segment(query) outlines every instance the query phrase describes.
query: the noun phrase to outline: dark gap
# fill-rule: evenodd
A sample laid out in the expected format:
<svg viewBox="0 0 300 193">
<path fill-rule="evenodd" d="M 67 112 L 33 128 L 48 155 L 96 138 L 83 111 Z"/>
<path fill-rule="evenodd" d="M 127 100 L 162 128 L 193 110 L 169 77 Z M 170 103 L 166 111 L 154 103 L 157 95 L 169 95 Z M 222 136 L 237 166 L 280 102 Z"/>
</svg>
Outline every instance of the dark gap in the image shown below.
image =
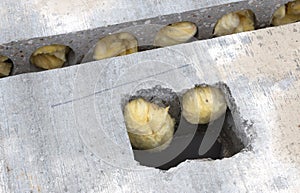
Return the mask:
<svg viewBox="0 0 300 193">
<path fill-rule="evenodd" d="M 14 62 L 9 58 L 4 61 L 2 62 L 11 64 L 11 68 L 8 76 L 12 76 L 14 67 Z M 0 78 L 5 78 L 6 76 L 1 77 L 1 76 L 0 74 Z"/>
<path fill-rule="evenodd" d="M 75 53 L 71 47 L 67 46 L 67 47 L 69 50 L 67 54 L 66 55 L 66 61 L 63 65 L 62 68 L 64 67 L 71 66 L 77 64 L 76 57 Z M 38 67 L 30 62 L 31 66 L 30 66 L 32 71 L 37 71 L 46 70 L 44 69 L 43 69 L 39 67 Z M 37 48 L 34 52 L 38 49 L 40 48 L 41 47 Z M 33 52 L 30 57 L 31 58 L 33 54 Z M 54 44 L 49 44 L 52 45 L 56 45 Z M 43 47 L 45 46 L 40 46 Z"/>
<path fill-rule="evenodd" d="M 224 117 L 214 121 L 209 124 L 201 125 L 195 125 L 187 122 L 183 116 L 181 116 L 180 95 L 171 91 L 171 89 L 163 88 L 159 86 L 155 86 L 153 89 L 144 89 L 137 91 L 135 96 L 129 96 L 129 99 L 124 99 L 122 104 L 123 110 L 126 103 L 131 100 L 141 97 L 148 101 L 156 104 L 162 107 L 170 106 L 169 113 L 176 120 L 174 136 L 172 141 L 166 149 L 158 152 L 152 152 L 148 150 L 143 150 L 133 149 L 134 159 L 144 166 L 153 167 L 164 170 L 167 170 L 178 165 L 186 160 L 197 159 L 203 159 L 208 158 L 213 160 L 227 158 L 236 154 L 246 147 L 241 141 L 234 131 L 236 128 L 231 112 L 228 108 L 224 119 Z M 218 127 L 222 126 L 221 132 L 216 140 L 208 151 L 203 155 L 199 155 L 199 148 L 206 133 L 207 128 L 213 130 Z"/>
</svg>

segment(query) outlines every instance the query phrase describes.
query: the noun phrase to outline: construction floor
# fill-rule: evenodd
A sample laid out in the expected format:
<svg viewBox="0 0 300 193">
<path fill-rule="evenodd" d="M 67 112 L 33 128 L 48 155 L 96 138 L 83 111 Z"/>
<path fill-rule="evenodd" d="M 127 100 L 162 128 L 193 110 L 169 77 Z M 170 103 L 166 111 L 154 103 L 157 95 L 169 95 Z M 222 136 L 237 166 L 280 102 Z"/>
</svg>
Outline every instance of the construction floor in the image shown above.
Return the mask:
<svg viewBox="0 0 300 193">
<path fill-rule="evenodd" d="M 90 0 L 77 2 L 66 0 L 46 2 L 38 0 L 34 2 L 1 1 L 0 6 L 6 8 L 1 19 L 0 53 L 8 56 L 15 63 L 11 76 L 0 79 L 0 193 L 15 192 L 110 192 L 186 192 L 190 193 L 207 192 L 268 192 L 297 193 L 300 189 L 300 22 L 276 27 L 265 26 L 276 7 L 288 1 L 240 1 L 236 0 L 202 1 L 131 1 L 118 0 L 113 2 L 106 0 L 96 2 Z M 159 85 L 178 93 L 190 88 L 197 84 L 207 84 L 212 85 L 218 83 L 224 85 L 224 91 L 234 125 L 231 129 L 245 147 L 233 156 L 221 159 L 199 159 L 187 160 L 168 170 L 162 170 L 152 167 L 142 166 L 135 158 L 127 134 L 122 111 L 122 100 L 142 89 L 149 89 Z M 206 30 L 199 33 L 196 41 L 178 45 L 150 50 L 103 60 L 80 63 L 101 35 L 125 30 L 135 33 L 143 44 L 147 46 L 153 25 L 164 25 L 180 20 L 189 20 Z M 214 38 L 209 37 L 216 18 L 228 11 L 242 8 L 251 8 L 258 13 L 257 17 L 261 27 L 257 30 Z M 61 42 L 71 47 L 73 51 L 72 60 L 74 64 L 59 69 L 44 71 L 31 65 L 29 61 L 30 55 L 38 46 Z M 211 15 L 206 24 L 204 18 L 207 14 Z M 270 14 L 264 15 L 262 10 L 270 10 Z M 212 10 L 220 10 L 220 12 L 207 13 Z"/>
</svg>

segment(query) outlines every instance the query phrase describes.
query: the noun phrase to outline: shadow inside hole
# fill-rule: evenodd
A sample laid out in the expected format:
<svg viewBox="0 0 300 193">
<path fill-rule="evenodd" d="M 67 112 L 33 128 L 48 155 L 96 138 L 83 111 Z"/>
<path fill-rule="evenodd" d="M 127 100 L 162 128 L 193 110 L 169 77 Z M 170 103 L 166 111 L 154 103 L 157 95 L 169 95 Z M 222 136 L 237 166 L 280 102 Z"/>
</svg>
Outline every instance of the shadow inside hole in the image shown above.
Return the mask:
<svg viewBox="0 0 300 193">
<path fill-rule="evenodd" d="M 11 64 L 12 65 L 11 68 L 9 75 L 10 76 L 11 76 L 14 69 L 14 63 L 13 62 L 9 57 L 6 61 L 6 62 Z"/>
<path fill-rule="evenodd" d="M 139 46 L 138 47 L 138 51 L 140 52 L 144 51 L 151 50 L 158 48 L 160 48 L 152 45 L 141 45 Z"/>
<path fill-rule="evenodd" d="M 160 48 L 164 48 L 162 47 L 151 45 L 139 45 L 138 48 L 138 52 L 141 52 L 155 49 Z M 186 43 L 190 43 L 196 41 L 197 41 L 199 40 L 194 37 L 191 38 L 191 39 L 185 42 Z M 185 43 L 177 43 L 179 44 L 174 44 L 176 45 L 183 44 Z M 198 33 L 197 31 L 196 35 Z M 168 46 L 167 46 L 165 47 L 170 47 Z"/>
<path fill-rule="evenodd" d="M 231 157 L 241 151 L 245 147 L 233 131 L 233 127 L 235 127 L 232 116 L 230 110 L 227 110 L 224 124 L 223 125 L 222 130 L 217 140 L 213 144 L 209 150 L 203 155 L 199 155 L 199 149 L 206 132 L 208 125 L 200 125 L 196 126 L 189 123 L 182 117 L 179 127 L 175 133 L 172 141 L 170 145 L 165 149 L 159 152 L 154 152 L 137 150 L 133 150 L 135 160 L 139 162 L 143 166 L 153 167 L 164 170 L 167 170 L 173 167 L 175 167 L 182 162 L 193 159 L 203 159 L 208 158 L 213 160 Z M 210 127 L 211 129 L 217 125 L 220 120 L 216 120 Z M 182 147 L 186 147 L 183 150 Z"/>
<path fill-rule="evenodd" d="M 61 68 L 74 65 L 77 64 L 76 57 L 76 55 L 74 51 L 71 47 L 64 45 L 62 45 L 67 47 L 68 51 L 66 54 L 66 63 L 65 61 L 62 67 L 59 67 Z M 48 70 L 37 66 L 31 62 L 32 56 L 33 58 L 33 54 L 31 54 L 29 61 L 30 63 L 30 71 L 35 72 L 46 70 Z M 45 45 L 47 46 L 51 46 L 60 45 L 62 44 L 51 44 L 49 45 Z M 36 50 L 40 49 L 41 48 L 45 46 L 42 46 L 38 48 L 32 53 L 36 52 Z"/>
<path fill-rule="evenodd" d="M 0 71 L 0 78 L 4 78 L 12 75 L 13 73 L 14 68 L 14 64 L 12 60 L 9 58 L 5 56 L 1 55 L 0 58 L 2 56 L 8 58 L 4 61 L 1 62 L 3 63 L 7 63 L 5 64 L 11 65 L 10 70 L 8 74 L 9 75 L 3 75 Z"/>
<path fill-rule="evenodd" d="M 230 157 L 240 152 L 245 146 L 235 134 L 236 126 L 233 120 L 231 111 L 227 109 L 225 116 L 214 121 L 209 124 L 201 125 L 190 124 L 181 115 L 181 110 L 178 96 L 174 97 L 174 93 L 164 88 L 159 87 L 155 87 L 152 89 L 138 90 L 137 95 L 131 98 L 133 99 L 141 97 L 162 107 L 170 106 L 169 113 L 176 121 L 174 135 L 172 141 L 166 149 L 156 152 L 149 150 L 143 150 L 133 149 L 134 157 L 141 165 L 166 170 L 176 166 L 182 162 L 189 159 L 220 159 Z M 204 155 L 199 155 L 199 149 L 207 130 L 208 129 L 217 131 L 220 126 L 222 127 L 220 134 L 218 136 L 217 140 L 213 137 L 207 139 L 208 134 L 205 140 L 211 140 L 212 145 Z"/>
</svg>

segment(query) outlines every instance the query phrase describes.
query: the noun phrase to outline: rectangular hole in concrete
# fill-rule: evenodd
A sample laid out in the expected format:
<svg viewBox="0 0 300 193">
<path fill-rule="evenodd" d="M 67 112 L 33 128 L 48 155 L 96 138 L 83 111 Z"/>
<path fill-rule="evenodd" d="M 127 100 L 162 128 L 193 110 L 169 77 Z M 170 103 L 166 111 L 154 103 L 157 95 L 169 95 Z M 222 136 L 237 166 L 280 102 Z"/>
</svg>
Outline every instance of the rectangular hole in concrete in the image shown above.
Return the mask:
<svg viewBox="0 0 300 193">
<path fill-rule="evenodd" d="M 174 136 L 172 141 L 166 149 L 156 152 L 144 150 L 133 149 L 134 159 L 144 166 L 153 167 L 164 170 L 167 170 L 178 165 L 186 160 L 195 159 L 211 159 L 213 160 L 227 158 L 232 156 L 238 153 L 245 148 L 245 146 L 235 132 L 236 128 L 231 111 L 228 107 L 225 116 L 214 121 L 208 124 L 200 125 L 192 124 L 185 120 L 182 115 L 177 116 L 174 107 L 178 106 L 178 102 L 175 96 L 169 96 L 175 94 L 170 92 L 170 90 L 159 87 L 153 87 L 155 88 L 138 91 L 136 96 L 131 96 L 130 100 L 138 98 L 142 98 L 146 100 L 154 103 L 162 107 L 170 106 L 169 112 L 176 121 Z M 205 135 L 206 140 L 211 142 L 209 149 L 203 154 L 199 155 L 200 146 Z M 207 135 L 206 134 L 207 130 L 213 131 L 217 127 L 221 127 L 221 132 L 215 137 L 213 132 Z"/>
</svg>

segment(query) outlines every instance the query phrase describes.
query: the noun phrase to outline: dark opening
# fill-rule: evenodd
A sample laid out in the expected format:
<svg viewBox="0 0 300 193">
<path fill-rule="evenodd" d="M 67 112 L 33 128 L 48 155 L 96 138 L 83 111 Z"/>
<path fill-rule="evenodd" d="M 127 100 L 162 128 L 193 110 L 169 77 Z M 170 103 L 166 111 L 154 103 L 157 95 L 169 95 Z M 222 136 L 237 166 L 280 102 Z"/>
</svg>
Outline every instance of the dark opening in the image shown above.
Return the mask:
<svg viewBox="0 0 300 193">
<path fill-rule="evenodd" d="M 1 62 L 0 71 L 0 78 L 4 78 L 5 77 L 10 76 L 12 75 L 13 67 L 14 69 L 14 64 L 12 60 L 6 56 L 0 55 L 0 57 L 1 57 L 5 58 L 1 61 L 0 62 Z M 9 70 L 9 72 L 4 72 L 6 71 L 5 69 Z M 6 74 L 7 73 L 9 74 Z"/>
<path fill-rule="evenodd" d="M 76 63 L 76 58 L 75 53 L 71 47 L 65 45 L 59 44 L 49 44 L 51 45 L 42 46 L 36 49 L 34 52 L 38 51 L 37 50 L 47 46 L 66 46 L 67 51 L 66 52 L 66 60 L 61 68 L 63 67 L 72 66 L 70 65 L 75 65 Z M 34 53 L 32 53 L 30 57 L 31 69 L 31 70 L 36 71 L 40 71 L 41 69 L 46 70 L 44 69 L 39 67 L 34 64 L 31 63 L 32 58 Z M 40 55 L 45 55 L 43 54 L 48 55 L 46 54 L 52 55 L 51 51 L 39 54 Z"/>
<path fill-rule="evenodd" d="M 208 124 L 202 125 L 197 125 L 189 123 L 181 114 L 180 98 L 180 94 L 174 93 L 170 89 L 162 88 L 159 85 L 151 89 L 144 89 L 137 92 L 135 96 L 131 96 L 129 100 L 141 97 L 162 107 L 170 106 L 169 113 L 176 120 L 174 136 L 170 144 L 166 149 L 156 152 L 144 150 L 133 149 L 135 160 L 144 166 L 154 167 L 163 170 L 167 170 L 178 165 L 188 159 L 200 159 L 209 158 L 215 160 L 230 157 L 236 154 L 246 147 L 237 136 L 234 131 L 236 127 L 230 110 L 227 108 L 226 115 Z M 217 132 L 218 128 L 221 129 L 221 133 Z M 201 145 L 204 139 L 205 143 Z M 216 131 L 218 136 L 216 138 Z"/>
</svg>

